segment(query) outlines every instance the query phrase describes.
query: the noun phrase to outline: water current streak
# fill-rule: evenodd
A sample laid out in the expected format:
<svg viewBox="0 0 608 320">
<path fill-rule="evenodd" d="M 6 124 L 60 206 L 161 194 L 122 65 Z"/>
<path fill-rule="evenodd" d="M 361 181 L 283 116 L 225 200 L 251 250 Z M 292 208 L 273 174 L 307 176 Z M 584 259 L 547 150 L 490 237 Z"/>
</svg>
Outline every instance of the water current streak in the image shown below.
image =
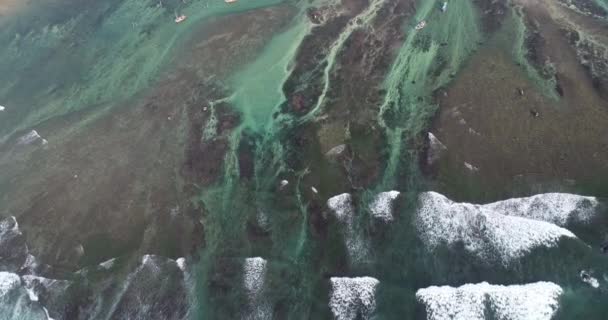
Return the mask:
<svg viewBox="0 0 608 320">
<path fill-rule="evenodd" d="M 387 190 L 395 187 L 403 157 L 403 144 L 413 139 L 423 131 L 436 108 L 432 100 L 433 92 L 448 82 L 475 47 L 481 36 L 477 22 L 477 13 L 472 3 L 467 0 L 450 3 L 450 8 L 446 13 L 437 12 L 438 1 L 420 1 L 417 11 L 406 38 L 388 75 L 385 82 L 386 95 L 379 109 L 378 122 L 385 132 L 388 148 L 388 158 L 380 189 Z M 428 22 L 426 28 L 418 31 L 413 28 L 413 24 L 423 20 Z M 415 155 L 409 157 L 411 162 L 415 162 Z"/>
</svg>

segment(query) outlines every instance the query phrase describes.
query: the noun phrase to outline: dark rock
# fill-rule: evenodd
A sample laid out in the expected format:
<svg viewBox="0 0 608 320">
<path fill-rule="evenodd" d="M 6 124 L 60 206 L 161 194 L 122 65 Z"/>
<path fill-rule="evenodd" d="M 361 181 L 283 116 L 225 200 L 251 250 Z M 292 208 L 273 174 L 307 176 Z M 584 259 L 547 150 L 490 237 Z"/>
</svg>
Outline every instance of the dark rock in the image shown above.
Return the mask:
<svg viewBox="0 0 608 320">
<path fill-rule="evenodd" d="M 530 114 L 534 117 L 539 117 L 539 112 L 533 109 L 531 111 L 530 109 Z"/>
<path fill-rule="evenodd" d="M 314 24 L 321 24 L 323 21 L 323 17 L 319 9 L 317 8 L 309 8 L 307 11 L 307 15 L 310 21 Z"/>
</svg>

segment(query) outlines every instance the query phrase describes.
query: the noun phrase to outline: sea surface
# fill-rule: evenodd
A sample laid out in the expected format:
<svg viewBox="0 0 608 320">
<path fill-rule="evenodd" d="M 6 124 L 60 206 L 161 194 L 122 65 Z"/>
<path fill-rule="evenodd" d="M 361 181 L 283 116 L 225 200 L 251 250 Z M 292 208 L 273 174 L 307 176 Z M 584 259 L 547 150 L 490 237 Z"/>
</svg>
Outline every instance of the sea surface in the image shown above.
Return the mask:
<svg viewBox="0 0 608 320">
<path fill-rule="evenodd" d="M 0 319 L 252 319 L 376 319 L 606 319 L 608 309 L 608 2 L 601 0 L 241 0 L 229 4 L 221 0 L 0 0 Z"/>
</svg>

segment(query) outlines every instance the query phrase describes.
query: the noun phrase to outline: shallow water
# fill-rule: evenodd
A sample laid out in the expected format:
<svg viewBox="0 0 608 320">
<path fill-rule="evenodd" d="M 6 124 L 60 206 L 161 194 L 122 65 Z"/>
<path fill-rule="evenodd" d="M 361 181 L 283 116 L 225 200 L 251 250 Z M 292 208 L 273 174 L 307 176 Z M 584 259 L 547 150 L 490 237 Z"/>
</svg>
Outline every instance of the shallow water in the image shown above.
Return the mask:
<svg viewBox="0 0 608 320">
<path fill-rule="evenodd" d="M 241 0 L 231 5 L 219 0 L 163 1 L 133 0 L 96 2 L 67 0 L 27 4 L 0 18 L 0 103 L 7 108 L 0 113 L 0 215 L 14 215 L 19 227 L 0 229 L 0 259 L 7 255 L 19 265 L 1 266 L 14 281 L 32 275 L 65 281 L 67 287 L 57 288 L 42 280 L 41 299 L 27 299 L 27 287 L 14 286 L 14 296 L 4 294 L 0 283 L 0 308 L 13 309 L 11 319 L 42 318 L 78 319 L 434 319 L 416 293 L 429 286 L 478 284 L 511 285 L 551 281 L 552 294 L 522 292 L 544 301 L 541 319 L 602 319 L 608 297 L 608 257 L 598 250 L 608 229 L 604 185 L 587 198 L 556 194 L 481 206 L 447 200 L 480 187 L 473 184 L 460 191 L 438 184 L 447 174 L 426 163 L 427 133 L 452 84 L 466 68 L 479 62 L 476 51 L 491 48 L 510 58 L 509 67 L 523 74 L 531 89 L 549 101 L 566 104 L 555 88 L 557 78 L 545 78 L 529 51 L 535 10 L 491 1 L 450 1 L 445 12 L 440 11 L 443 1 L 420 0 L 320 1 Z M 501 294 L 472 308 L 487 319 L 510 312 L 511 295 Z M 436 187 L 449 194 L 429 205 L 423 192 Z M 597 290 L 580 280 L 580 270 L 586 270 L 601 283 Z M 558 74 L 567 95 L 578 87 L 570 86 L 569 74 Z M 38 136 L 32 143 L 21 143 L 34 128 Z M 519 92 L 505 87 L 496 100 Z M 177 13 L 189 18 L 178 25 L 173 20 Z M 524 307 L 516 319 L 530 319 Z M 423 19 L 427 25 L 420 31 L 413 27 Z M 502 120 L 488 119 L 500 131 Z M 509 194 L 495 183 L 496 194 Z M 461 93 L 476 91 L 472 84 Z M 488 202 L 482 197 L 469 202 Z M 499 160 L 493 170 L 502 170 Z"/>
</svg>

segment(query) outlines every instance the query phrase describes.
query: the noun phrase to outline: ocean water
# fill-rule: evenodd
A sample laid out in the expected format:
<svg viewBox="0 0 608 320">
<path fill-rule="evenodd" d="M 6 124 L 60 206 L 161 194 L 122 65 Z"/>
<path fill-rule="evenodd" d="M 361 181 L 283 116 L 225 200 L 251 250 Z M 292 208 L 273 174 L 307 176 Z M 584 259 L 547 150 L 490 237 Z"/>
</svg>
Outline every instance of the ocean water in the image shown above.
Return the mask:
<svg viewBox="0 0 608 320">
<path fill-rule="evenodd" d="M 511 1 L 495 9 L 496 1 L 449 0 L 447 12 L 440 11 L 443 1 L 429 0 L 309 1 L 243 0 L 230 4 L 220 0 L 167 0 L 47 1 L 21 3 L 0 1 L 0 106 L 0 193 L 0 215 L 8 217 L 0 223 L 0 308 L 7 319 L 537 319 L 604 319 L 608 306 L 608 257 L 599 250 L 608 229 L 605 185 L 592 194 L 544 193 L 487 204 L 482 201 L 459 202 L 432 190 L 434 177 L 425 173 L 425 136 L 440 105 L 436 99 L 485 44 L 505 51 L 541 95 L 559 101 L 552 82 L 542 77 L 528 57 L 526 11 Z M 42 223 L 35 218 L 41 213 L 55 216 L 61 202 L 91 223 L 73 222 L 69 216 Z M 122 188 L 122 177 L 128 177 L 128 196 L 103 197 L 109 190 Z M 331 156 L 323 149 L 326 140 L 346 145 Z M 149 181 L 157 167 L 139 167 L 157 161 L 167 173 Z M 88 180 L 85 188 L 64 187 L 76 179 Z M 172 193 L 170 210 L 154 211 Z M 196 163 L 201 172 L 189 174 L 183 163 Z M 499 28 L 489 29 L 487 19 L 503 19 Z M 353 85 L 347 95 L 335 97 L 343 84 Z M 199 157 L 187 159 L 190 149 L 201 148 Z M 101 210 L 79 210 L 83 202 Z M 174 20 L 181 13 L 189 18 L 178 25 Z M 113 144 L 127 144 L 127 150 L 111 148 Z M 426 21 L 426 28 L 414 30 L 418 22 Z M 335 136 L 322 130 L 337 127 Z M 53 256 L 44 250 L 59 247 Z M 127 170 L 113 172 L 125 162 Z M 98 133 L 99 138 L 78 140 Z M 138 209 L 152 215 L 137 216 Z M 110 186 L 98 182 L 108 177 Z M 85 241 L 97 238 L 93 247 Z"/>
</svg>

